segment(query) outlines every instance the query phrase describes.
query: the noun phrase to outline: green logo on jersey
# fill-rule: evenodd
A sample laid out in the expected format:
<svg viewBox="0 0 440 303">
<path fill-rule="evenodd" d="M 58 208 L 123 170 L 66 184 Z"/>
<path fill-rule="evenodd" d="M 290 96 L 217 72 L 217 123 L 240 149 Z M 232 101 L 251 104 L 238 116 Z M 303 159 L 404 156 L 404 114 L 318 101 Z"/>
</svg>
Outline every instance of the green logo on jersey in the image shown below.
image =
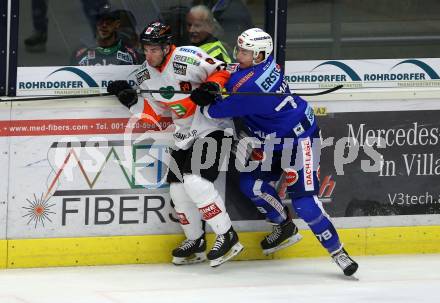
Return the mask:
<svg viewBox="0 0 440 303">
<path fill-rule="evenodd" d="M 160 94 L 163 98 L 167 99 L 171 99 L 174 95 L 174 88 L 172 86 L 168 86 L 166 87 L 161 87 L 159 90 L 161 91 Z"/>
<path fill-rule="evenodd" d="M 187 110 L 185 107 L 180 104 L 175 104 L 168 106 L 173 110 L 174 110 L 177 115 L 180 116 L 184 116 L 186 114 Z"/>
</svg>

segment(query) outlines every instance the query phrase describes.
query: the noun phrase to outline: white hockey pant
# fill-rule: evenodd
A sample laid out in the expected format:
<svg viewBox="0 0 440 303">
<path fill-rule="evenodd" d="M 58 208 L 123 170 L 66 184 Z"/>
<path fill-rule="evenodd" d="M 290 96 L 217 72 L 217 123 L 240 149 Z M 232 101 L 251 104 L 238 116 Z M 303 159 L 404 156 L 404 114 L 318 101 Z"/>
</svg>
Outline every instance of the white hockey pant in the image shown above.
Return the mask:
<svg viewBox="0 0 440 303">
<path fill-rule="evenodd" d="M 213 183 L 197 175 L 190 174 L 184 176 L 184 185 L 186 193 L 190 197 L 197 207 L 202 217 L 217 235 L 226 233 L 231 227 L 231 221 L 229 216 L 226 211 L 225 204 L 219 193 L 215 188 Z"/>
</svg>

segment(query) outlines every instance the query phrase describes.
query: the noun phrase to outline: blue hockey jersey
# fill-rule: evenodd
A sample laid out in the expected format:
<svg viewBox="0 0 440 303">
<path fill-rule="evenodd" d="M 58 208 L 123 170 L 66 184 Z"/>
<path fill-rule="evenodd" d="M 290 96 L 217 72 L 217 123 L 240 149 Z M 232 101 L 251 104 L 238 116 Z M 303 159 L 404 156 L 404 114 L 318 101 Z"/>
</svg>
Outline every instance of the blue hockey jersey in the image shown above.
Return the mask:
<svg viewBox="0 0 440 303">
<path fill-rule="evenodd" d="M 203 113 L 210 118 L 241 117 L 251 134 L 263 141 L 270 134 L 274 135 L 278 138 L 297 138 L 309 136 L 317 130 L 317 127 L 313 110 L 304 99 L 298 96 L 264 96 L 248 95 L 231 95 L 221 100 L 219 100 L 212 104 L 202 109 Z M 246 69 L 237 69 L 231 76 L 225 87 L 227 91 L 236 92 L 267 92 L 290 93 L 288 85 L 284 79 L 284 74 L 280 67 L 271 55 L 266 62 Z M 279 145 L 276 149 L 282 148 Z"/>
</svg>

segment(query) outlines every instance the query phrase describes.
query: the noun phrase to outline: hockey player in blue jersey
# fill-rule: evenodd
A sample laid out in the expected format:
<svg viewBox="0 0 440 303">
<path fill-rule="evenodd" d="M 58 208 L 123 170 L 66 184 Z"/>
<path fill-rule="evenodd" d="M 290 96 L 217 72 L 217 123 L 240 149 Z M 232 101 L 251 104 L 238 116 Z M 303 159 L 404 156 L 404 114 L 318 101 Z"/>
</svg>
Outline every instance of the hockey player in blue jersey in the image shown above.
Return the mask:
<svg viewBox="0 0 440 303">
<path fill-rule="evenodd" d="M 274 226 L 272 233 L 266 236 L 261 243 L 264 252 L 270 253 L 294 243 L 300 239 L 297 229 L 286 211 L 276 190 L 272 184 L 283 176 L 288 176 L 288 191 L 292 200 L 292 205 L 297 215 L 305 221 L 322 245 L 330 254 L 335 262 L 343 271 L 345 275 L 350 276 L 356 272 L 358 265 L 348 254 L 341 243 L 337 232 L 328 215 L 324 210 L 317 196 L 319 188 L 318 172 L 320 152 L 320 132 L 312 109 L 305 100 L 296 95 L 280 96 L 268 95 L 262 96 L 230 95 L 222 100 L 217 96 L 211 95 L 210 101 L 199 104 L 204 115 L 210 118 L 240 117 L 251 136 L 258 139 L 262 144 L 260 149 L 254 150 L 254 154 L 260 154 L 264 159 L 254 171 L 240 173 L 240 187 L 243 193 L 253 201 L 257 207 Z M 290 92 L 281 69 L 272 56 L 273 44 L 271 36 L 260 29 L 254 28 L 244 32 L 238 37 L 235 54 L 238 64 L 231 68 L 232 75 L 225 87 L 230 92 L 271 92 L 286 93 Z M 287 165 L 283 154 L 289 154 Z M 266 160 L 271 161 L 269 167 L 265 164 Z M 273 143 L 267 144 L 270 137 Z"/>
</svg>

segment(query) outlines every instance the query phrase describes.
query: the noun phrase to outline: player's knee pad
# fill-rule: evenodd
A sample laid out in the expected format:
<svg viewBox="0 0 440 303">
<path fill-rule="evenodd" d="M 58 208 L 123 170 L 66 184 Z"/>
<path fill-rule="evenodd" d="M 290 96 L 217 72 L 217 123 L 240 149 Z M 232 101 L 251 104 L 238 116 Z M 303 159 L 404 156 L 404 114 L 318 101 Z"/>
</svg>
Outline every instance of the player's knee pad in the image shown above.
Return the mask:
<svg viewBox="0 0 440 303">
<path fill-rule="evenodd" d="M 312 231 L 324 247 L 330 252 L 337 250 L 341 246 L 337 232 L 335 228 L 328 215 L 322 207 L 322 204 L 316 196 L 305 196 L 303 197 L 295 198 L 292 202 L 294 208 L 298 216 L 304 220 L 309 226 Z"/>
<path fill-rule="evenodd" d="M 203 234 L 202 217 L 197 207 L 190 197 L 186 193 L 183 183 L 174 182 L 170 184 L 170 196 L 174 204 L 174 208 L 176 212 L 179 222 L 187 238 L 192 240 L 197 239 Z"/>
</svg>

